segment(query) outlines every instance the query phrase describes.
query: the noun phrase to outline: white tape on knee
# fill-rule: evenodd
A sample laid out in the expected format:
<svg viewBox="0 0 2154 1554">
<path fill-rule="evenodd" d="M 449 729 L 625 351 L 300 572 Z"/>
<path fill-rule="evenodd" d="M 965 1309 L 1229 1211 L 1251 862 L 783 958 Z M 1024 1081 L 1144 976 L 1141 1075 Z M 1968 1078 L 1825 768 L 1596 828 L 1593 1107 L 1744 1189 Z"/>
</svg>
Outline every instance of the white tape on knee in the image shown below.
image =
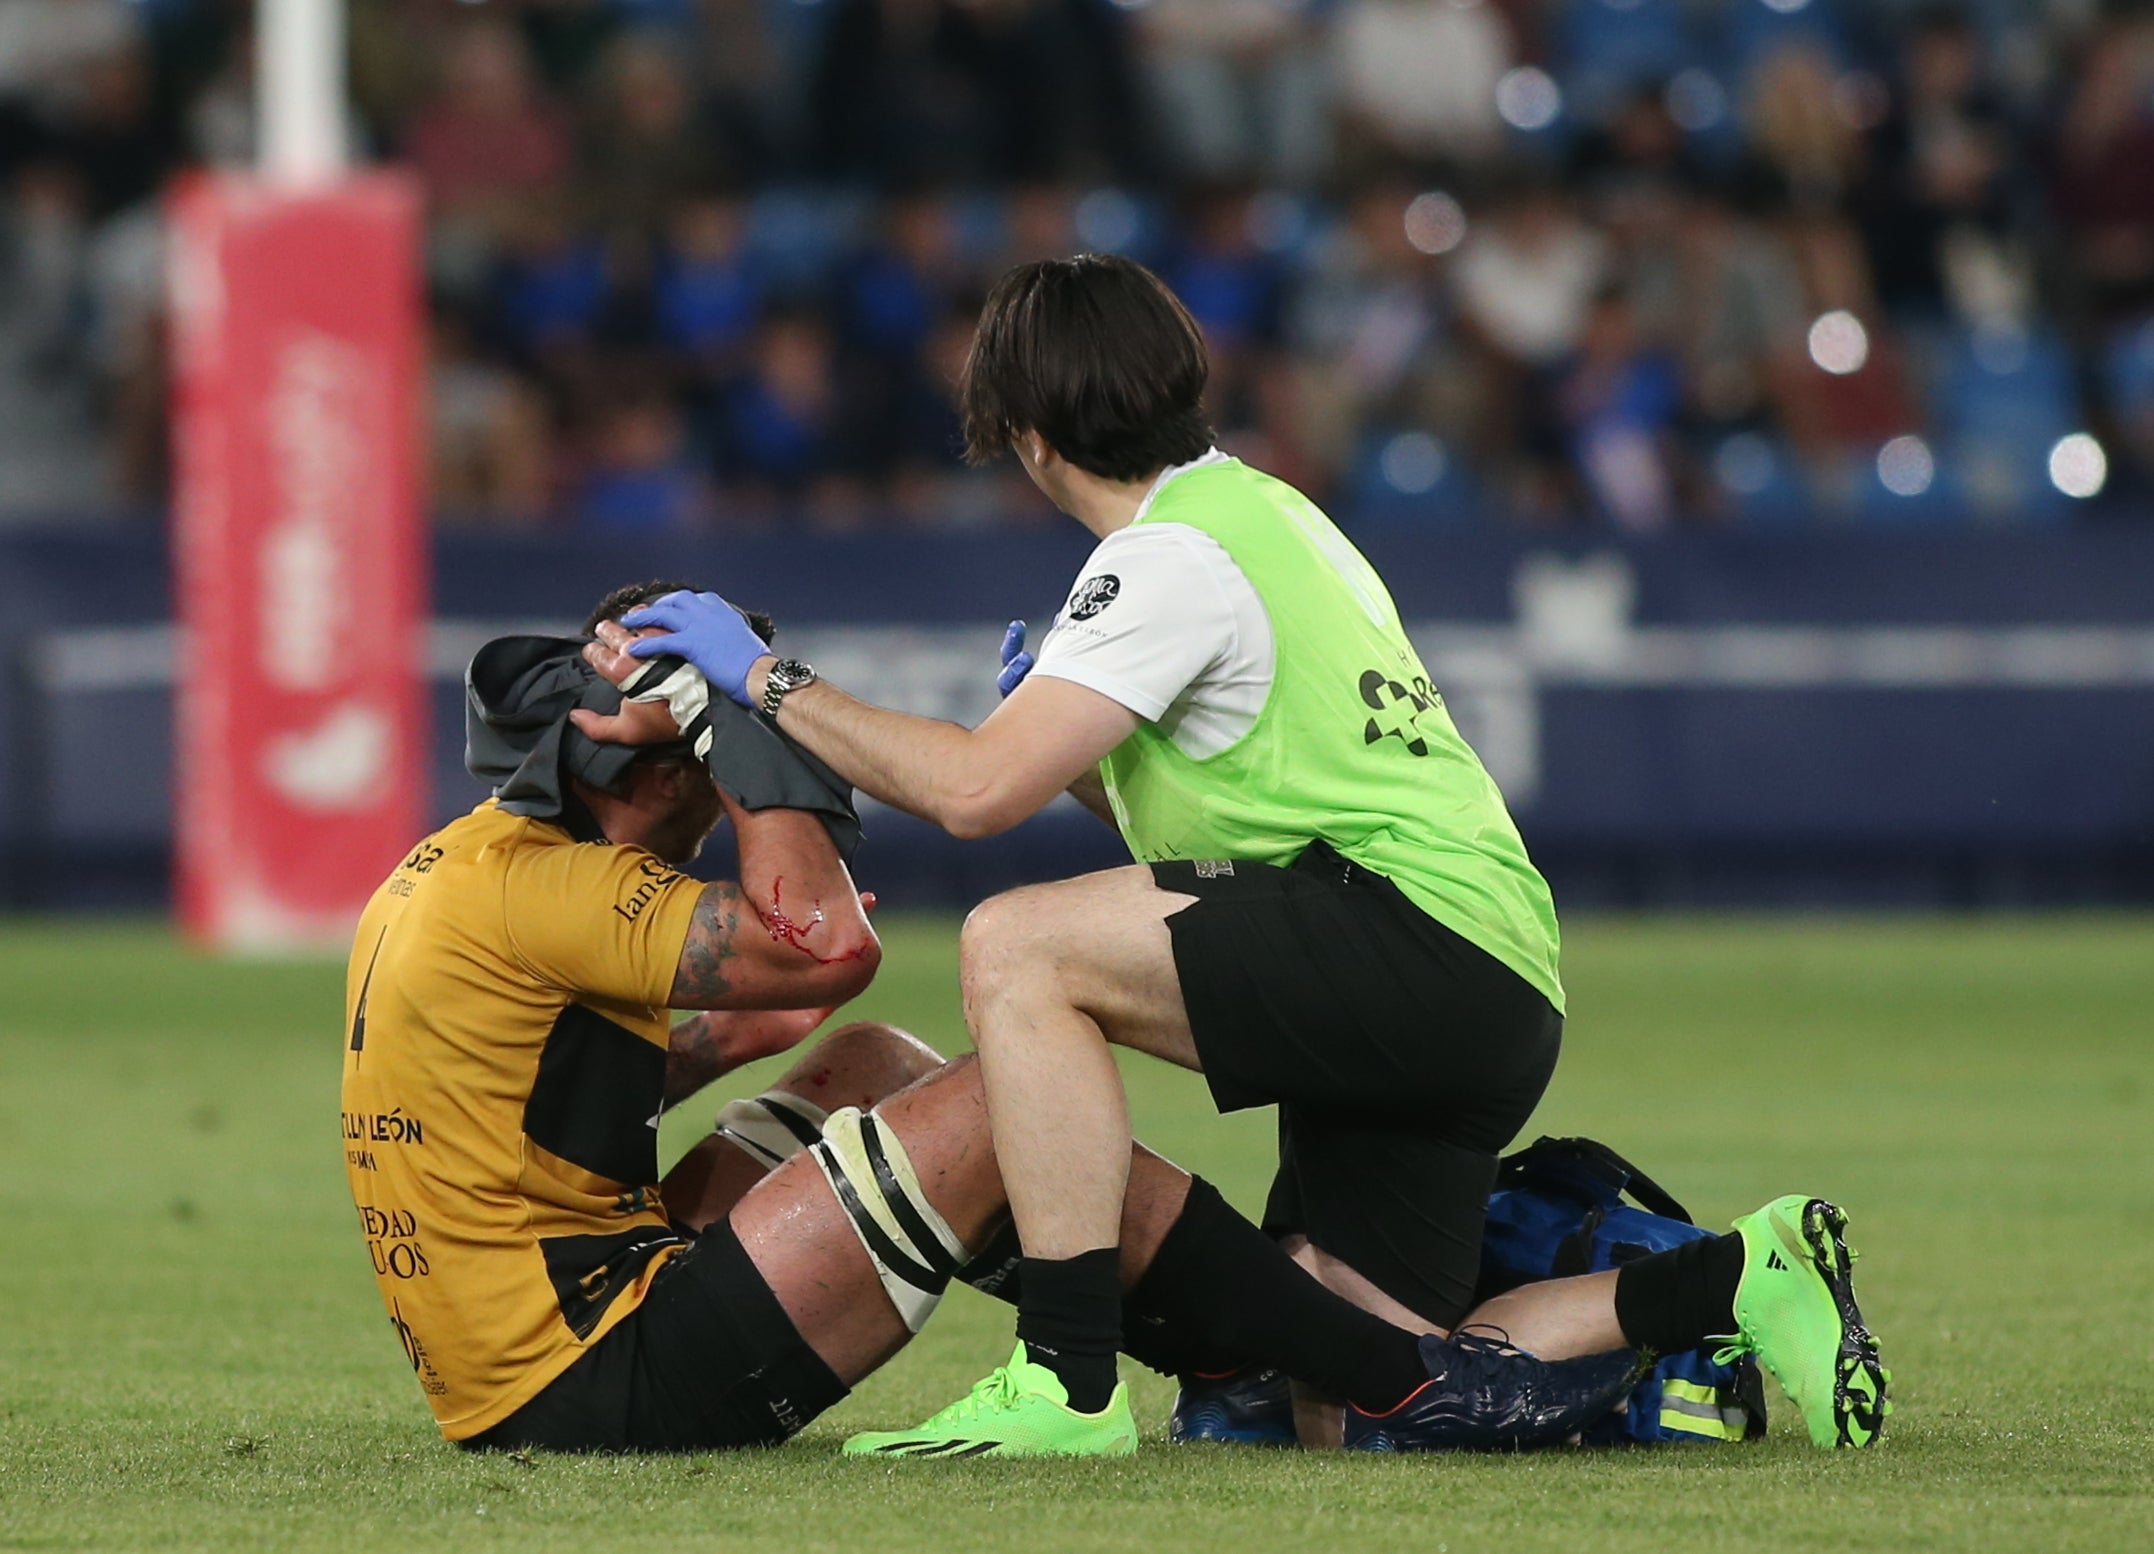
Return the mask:
<svg viewBox="0 0 2154 1554">
<path fill-rule="evenodd" d="M 854 1228 L 896 1310 L 910 1331 L 918 1332 L 939 1303 L 953 1273 L 967 1258 L 967 1250 L 928 1200 L 898 1136 L 872 1116 L 849 1107 L 830 1115 L 812 1152 Z"/>
<path fill-rule="evenodd" d="M 754 1098 L 731 1101 L 717 1113 L 713 1129 L 767 1168 L 774 1168 L 818 1140 L 828 1115 L 822 1108 L 788 1092 L 773 1090 Z"/>
</svg>

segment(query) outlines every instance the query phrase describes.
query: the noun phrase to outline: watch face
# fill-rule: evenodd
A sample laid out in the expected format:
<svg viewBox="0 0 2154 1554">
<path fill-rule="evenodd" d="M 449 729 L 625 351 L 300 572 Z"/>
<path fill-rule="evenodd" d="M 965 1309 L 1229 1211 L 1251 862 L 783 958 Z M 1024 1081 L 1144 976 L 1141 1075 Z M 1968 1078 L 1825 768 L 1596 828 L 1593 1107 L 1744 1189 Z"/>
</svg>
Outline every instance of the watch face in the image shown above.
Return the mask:
<svg viewBox="0 0 2154 1554">
<path fill-rule="evenodd" d="M 777 701 L 785 695 L 813 682 L 816 677 L 813 668 L 798 660 L 782 659 L 772 665 L 766 676 L 765 701 L 766 709 L 774 714 Z"/>
</svg>

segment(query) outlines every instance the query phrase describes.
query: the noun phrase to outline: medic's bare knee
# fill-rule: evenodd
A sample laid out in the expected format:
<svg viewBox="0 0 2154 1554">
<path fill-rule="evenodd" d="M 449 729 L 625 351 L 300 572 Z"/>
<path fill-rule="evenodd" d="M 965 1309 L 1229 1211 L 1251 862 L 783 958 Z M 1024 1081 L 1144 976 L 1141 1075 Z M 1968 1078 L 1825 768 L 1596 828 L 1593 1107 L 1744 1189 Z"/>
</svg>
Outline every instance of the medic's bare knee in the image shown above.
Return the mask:
<svg viewBox="0 0 2154 1554">
<path fill-rule="evenodd" d="M 1039 915 L 1038 890 L 1028 887 L 999 894 L 980 903 L 968 915 L 960 932 L 959 951 L 961 973 L 969 980 L 1022 953 L 1036 931 Z"/>
</svg>

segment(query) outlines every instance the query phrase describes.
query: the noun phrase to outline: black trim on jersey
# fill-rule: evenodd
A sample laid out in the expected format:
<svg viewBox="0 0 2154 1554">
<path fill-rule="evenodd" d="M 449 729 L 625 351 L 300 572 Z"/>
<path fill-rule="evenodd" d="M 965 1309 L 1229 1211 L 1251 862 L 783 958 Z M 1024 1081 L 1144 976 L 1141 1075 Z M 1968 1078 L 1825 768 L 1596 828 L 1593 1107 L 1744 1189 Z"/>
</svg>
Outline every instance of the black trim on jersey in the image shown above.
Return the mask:
<svg viewBox="0 0 2154 1554">
<path fill-rule="evenodd" d="M 572 1004 L 563 1009 L 547 1036 L 523 1118 L 524 1133 L 536 1144 L 570 1164 L 629 1188 L 657 1182 L 657 1132 L 653 1122 L 662 1106 L 666 1050 L 585 1006 Z"/>
<path fill-rule="evenodd" d="M 582 1234 L 540 1238 L 539 1245 L 563 1318 L 579 1338 L 587 1338 L 617 1296 L 632 1283 L 661 1248 L 680 1244 L 686 1239 L 649 1225 L 611 1234 Z"/>
</svg>

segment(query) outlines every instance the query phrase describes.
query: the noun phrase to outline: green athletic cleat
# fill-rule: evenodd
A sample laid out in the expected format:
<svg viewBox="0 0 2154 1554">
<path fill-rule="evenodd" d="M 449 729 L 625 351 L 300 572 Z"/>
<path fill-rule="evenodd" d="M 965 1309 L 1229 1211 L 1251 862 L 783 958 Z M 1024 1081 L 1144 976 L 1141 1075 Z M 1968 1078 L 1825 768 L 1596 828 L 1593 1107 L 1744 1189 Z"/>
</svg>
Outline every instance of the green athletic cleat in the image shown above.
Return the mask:
<svg viewBox="0 0 2154 1554">
<path fill-rule="evenodd" d="M 1813 1443 L 1824 1448 L 1867 1446 L 1876 1440 L 1892 1407 L 1884 1396 L 1889 1375 L 1880 1364 L 1877 1344 L 1864 1325 L 1851 1283 L 1852 1254 L 1844 1241 L 1845 1212 L 1825 1201 L 1791 1194 L 1733 1222 L 1744 1243 L 1745 1263 L 1734 1304 L 1739 1330 L 1721 1356 L 1754 1353 L 1801 1411 Z"/>
<path fill-rule="evenodd" d="M 1137 1452 L 1137 1432 L 1130 1409 L 1126 1384 L 1118 1383 L 1106 1407 L 1094 1415 L 1070 1410 L 1065 1389 L 1053 1371 L 1029 1361 L 1021 1341 L 1007 1364 L 977 1383 L 970 1393 L 911 1430 L 866 1432 L 846 1440 L 843 1455 L 945 1461 L 987 1457 L 1125 1457 Z"/>
</svg>

